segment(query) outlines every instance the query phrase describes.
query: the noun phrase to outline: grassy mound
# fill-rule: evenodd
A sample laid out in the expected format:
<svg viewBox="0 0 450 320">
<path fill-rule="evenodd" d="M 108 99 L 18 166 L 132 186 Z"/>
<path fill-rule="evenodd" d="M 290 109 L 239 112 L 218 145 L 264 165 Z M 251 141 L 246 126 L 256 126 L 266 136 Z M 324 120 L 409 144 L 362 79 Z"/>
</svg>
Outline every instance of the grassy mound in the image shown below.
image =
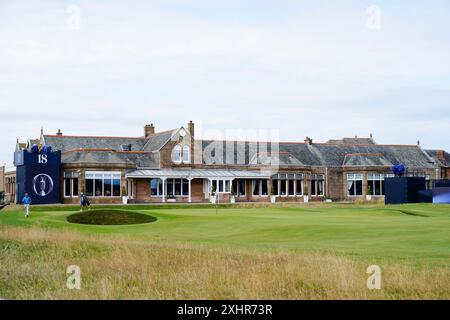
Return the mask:
<svg viewBox="0 0 450 320">
<path fill-rule="evenodd" d="M 85 224 L 96 225 L 118 225 L 141 224 L 153 222 L 158 219 L 152 216 L 151 216 L 130 211 L 118 210 L 112 210 L 93 210 L 81 212 L 76 213 L 68 216 L 67 221 L 71 223 Z"/>
</svg>

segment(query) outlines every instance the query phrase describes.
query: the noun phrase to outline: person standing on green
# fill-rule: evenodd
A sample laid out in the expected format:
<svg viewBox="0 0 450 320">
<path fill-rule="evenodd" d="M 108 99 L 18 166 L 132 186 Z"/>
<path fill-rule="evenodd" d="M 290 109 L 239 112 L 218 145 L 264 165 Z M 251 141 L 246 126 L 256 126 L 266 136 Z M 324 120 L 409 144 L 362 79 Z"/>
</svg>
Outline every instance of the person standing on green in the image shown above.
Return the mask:
<svg viewBox="0 0 450 320">
<path fill-rule="evenodd" d="M 31 202 L 31 198 L 30 198 L 28 193 L 26 191 L 24 198 L 23 196 L 22 203 L 24 204 L 25 216 L 27 219 L 29 216 L 29 209 Z"/>
</svg>

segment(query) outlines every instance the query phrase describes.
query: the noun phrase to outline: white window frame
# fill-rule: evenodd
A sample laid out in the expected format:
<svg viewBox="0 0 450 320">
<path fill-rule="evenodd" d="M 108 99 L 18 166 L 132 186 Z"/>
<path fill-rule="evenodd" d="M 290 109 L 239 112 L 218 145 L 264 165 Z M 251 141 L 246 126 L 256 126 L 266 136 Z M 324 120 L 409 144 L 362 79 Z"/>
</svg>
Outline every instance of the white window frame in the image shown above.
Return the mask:
<svg viewBox="0 0 450 320">
<path fill-rule="evenodd" d="M 288 175 L 285 173 L 281 173 L 279 174 L 278 175 L 278 196 L 281 197 L 288 197 Z M 284 180 L 285 188 L 286 193 L 283 196 L 281 193 L 282 180 L 283 182 Z M 283 177 L 284 175 L 284 179 Z"/>
<path fill-rule="evenodd" d="M 93 195 L 90 197 L 99 198 L 118 198 L 122 196 L 122 192 L 121 188 L 122 184 L 122 173 L 119 171 L 86 171 L 85 174 L 85 190 L 86 188 L 86 181 L 88 176 L 92 176 L 92 179 L 95 183 L 95 180 L 100 179 L 102 180 L 102 196 L 96 196 L 95 193 L 95 189 L 93 189 Z M 113 180 L 118 178 L 119 182 L 119 195 L 117 196 L 113 196 L 114 192 L 111 193 L 111 196 L 105 196 L 104 189 L 104 176 L 107 175 L 111 175 L 111 181 L 112 191 L 114 190 L 113 187 Z"/>
<path fill-rule="evenodd" d="M 295 197 L 296 195 L 296 175 L 293 173 L 288 173 L 287 176 L 287 186 L 286 184 L 287 196 L 290 197 Z M 288 194 L 291 192 L 290 187 L 290 181 L 293 181 L 293 189 L 292 194 Z M 291 176 L 292 178 L 289 177 Z"/>
<path fill-rule="evenodd" d="M 160 178 L 150 178 L 150 183 L 149 181 L 150 189 L 150 196 L 155 198 L 158 197 L 162 197 L 162 179 Z M 158 181 L 157 186 L 157 193 L 156 195 L 152 195 L 152 188 L 151 184 L 152 180 L 156 180 Z M 161 185 L 161 189 L 160 187 Z"/>
<path fill-rule="evenodd" d="M 238 197 L 242 197 L 240 198 L 246 197 L 246 194 L 247 180 L 241 179 L 236 179 L 236 185 L 238 190 L 235 190 L 236 193 Z M 240 183 L 243 182 L 244 186 L 243 194 L 241 196 L 241 191 L 240 187 L 241 187 Z M 239 189 L 239 193 L 238 191 Z"/>
<path fill-rule="evenodd" d="M 190 146 L 188 145 L 184 145 L 182 148 L 181 159 L 183 163 L 190 163 Z M 185 153 L 187 153 L 187 159 L 183 158 L 185 157 Z"/>
<path fill-rule="evenodd" d="M 189 180 L 185 178 L 168 178 L 165 180 L 164 187 L 164 194 L 166 198 L 169 194 L 168 193 L 168 181 L 171 180 L 172 188 L 172 195 L 175 197 L 182 197 L 186 198 L 189 197 L 189 194 L 185 195 L 183 195 L 183 180 L 187 180 L 188 182 L 188 194 L 189 192 Z M 180 184 L 180 195 L 175 195 L 175 190 L 176 180 L 179 180 Z M 162 194 L 161 194 L 157 196 L 152 196 L 155 197 L 162 197 Z M 159 187 L 159 183 L 158 186 L 158 192 L 160 192 Z"/>
<path fill-rule="evenodd" d="M 269 185 L 270 189 L 271 190 L 273 186 L 273 182 L 276 181 L 276 191 L 274 187 L 273 190 L 277 193 L 272 195 L 272 196 L 279 197 L 280 195 L 280 181 L 279 174 L 273 174 L 271 178 L 272 182 L 270 186 Z"/>
<path fill-rule="evenodd" d="M 172 156 L 171 154 L 172 161 L 173 163 L 178 164 L 182 163 L 182 149 L 181 145 L 177 144 L 177 146 L 176 144 L 172 150 Z M 180 157 L 178 158 L 180 159 L 176 159 L 176 156 Z"/>
<path fill-rule="evenodd" d="M 74 187 L 73 189 L 74 183 L 74 179 L 79 179 L 79 175 L 78 172 L 68 171 L 67 171 L 63 173 L 63 192 L 64 198 L 68 199 L 71 198 L 77 198 L 80 196 L 78 195 L 74 195 L 73 193 Z M 70 194 L 68 197 L 66 194 L 66 179 L 69 179 L 70 181 Z M 70 177 L 66 177 L 66 174 L 70 174 Z M 77 187 L 78 193 L 79 194 L 80 193 Z"/>
<path fill-rule="evenodd" d="M 310 186 L 309 190 L 312 197 L 325 197 L 325 179 L 324 174 L 319 173 L 317 174 L 311 174 Z M 315 185 L 314 192 L 316 194 L 312 194 L 312 181 L 315 181 Z M 319 194 L 319 182 L 323 183 L 322 184 L 322 194 Z"/>
<path fill-rule="evenodd" d="M 230 179 L 214 178 L 216 179 L 211 179 L 210 188 L 210 193 L 212 193 L 213 180 L 214 181 L 216 181 L 216 189 L 215 193 L 218 194 L 231 194 L 231 190 L 232 182 L 234 179 Z M 219 191 L 220 189 L 220 185 L 222 185 L 222 190 L 224 191 Z M 226 180 L 228 183 L 228 185 L 227 186 Z"/>
<path fill-rule="evenodd" d="M 382 182 L 384 181 L 384 177 L 385 175 L 381 173 L 368 173 L 367 176 L 367 188 L 368 190 L 369 182 L 369 181 L 373 181 L 374 186 L 375 185 L 375 181 L 380 181 L 380 194 L 374 194 L 374 191 L 376 190 L 372 190 L 372 194 L 371 196 L 379 197 L 384 195 L 383 183 Z M 369 195 L 368 193 L 367 195 Z"/>
<path fill-rule="evenodd" d="M 303 196 L 304 190 L 303 181 L 304 175 L 301 173 L 297 173 L 295 176 L 295 196 Z M 298 190 L 298 186 L 297 188 L 299 182 L 300 182 L 301 187 L 301 191 L 299 194 Z"/>
<path fill-rule="evenodd" d="M 350 173 L 352 174 L 347 174 L 346 185 L 347 192 L 347 196 L 352 197 L 360 197 L 364 195 L 363 184 L 364 186 L 363 179 L 363 174 L 357 173 Z M 348 187 L 348 183 L 349 181 L 353 181 L 355 184 L 355 194 L 353 195 L 351 195 Z M 356 192 L 356 181 L 361 181 L 362 186 L 361 190 L 361 195 L 357 195 Z M 359 177 L 361 178 L 358 178 Z"/>
<path fill-rule="evenodd" d="M 269 181 L 271 180 L 265 179 L 252 179 L 252 185 L 251 196 L 254 197 L 268 197 L 270 192 L 270 188 Z M 254 194 L 255 182 L 256 181 L 258 181 L 259 184 L 258 189 L 258 194 L 256 195 Z M 262 192 L 263 189 L 262 186 L 264 182 L 266 183 L 267 193 L 266 195 L 263 195 Z"/>
</svg>

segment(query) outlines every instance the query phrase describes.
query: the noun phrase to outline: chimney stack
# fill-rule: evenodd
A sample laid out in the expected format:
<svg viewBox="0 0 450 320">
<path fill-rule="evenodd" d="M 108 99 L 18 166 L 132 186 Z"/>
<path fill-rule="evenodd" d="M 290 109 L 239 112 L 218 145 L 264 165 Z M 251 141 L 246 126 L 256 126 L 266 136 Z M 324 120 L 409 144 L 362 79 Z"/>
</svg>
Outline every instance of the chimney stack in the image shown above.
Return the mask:
<svg viewBox="0 0 450 320">
<path fill-rule="evenodd" d="M 445 155 L 445 151 L 443 150 L 437 150 L 436 153 L 436 157 L 439 161 L 444 163 L 446 162 Z"/>
<path fill-rule="evenodd" d="M 57 133 L 55 134 L 58 136 L 62 136 L 63 134 L 61 130 L 62 129 L 58 129 Z"/>
<path fill-rule="evenodd" d="M 155 128 L 152 122 L 150 125 L 145 125 L 144 130 L 144 137 L 146 138 L 150 136 L 151 135 L 155 134 Z"/>
<path fill-rule="evenodd" d="M 189 132 L 192 137 L 194 137 L 194 131 L 195 129 L 194 124 L 192 120 L 189 121 L 191 122 L 189 122 L 187 127 Z"/>
<path fill-rule="evenodd" d="M 306 143 L 304 144 L 311 145 L 312 145 L 313 141 L 310 137 L 306 137 L 304 141 Z"/>
</svg>

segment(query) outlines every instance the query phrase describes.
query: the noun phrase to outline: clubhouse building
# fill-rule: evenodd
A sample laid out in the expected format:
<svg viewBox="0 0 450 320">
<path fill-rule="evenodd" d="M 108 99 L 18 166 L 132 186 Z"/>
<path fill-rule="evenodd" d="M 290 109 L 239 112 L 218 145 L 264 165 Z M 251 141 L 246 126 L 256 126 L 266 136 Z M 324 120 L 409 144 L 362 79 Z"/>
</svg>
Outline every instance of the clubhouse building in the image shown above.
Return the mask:
<svg viewBox="0 0 450 320">
<path fill-rule="evenodd" d="M 372 138 L 346 138 L 319 144 L 308 138 L 301 142 L 281 142 L 277 143 L 203 140 L 196 139 L 194 123 L 190 121 L 187 125 L 175 129 L 157 132 L 152 124 L 146 125 L 142 136 L 130 137 L 68 136 L 59 131 L 55 134 L 45 134 L 42 130 L 39 139 L 30 139 L 24 143 L 17 141 L 16 154 L 31 152 L 33 146 L 51 146 L 52 152 L 60 152 L 60 160 L 57 186 L 61 203 L 78 203 L 81 191 L 88 195 L 92 203 L 122 203 L 125 199 L 129 203 L 208 202 L 215 198 L 218 202 L 323 201 L 327 198 L 335 200 L 380 199 L 384 197 L 384 178 L 392 175 L 391 166 L 404 163 L 407 176 L 421 176 L 430 180 L 450 178 L 450 154 L 442 150 L 423 150 L 420 145 L 377 145 Z M 16 178 L 10 175 L 7 183 L 0 184 L 3 188 L 7 187 L 9 192 L 19 193 L 10 184 Z"/>
</svg>

